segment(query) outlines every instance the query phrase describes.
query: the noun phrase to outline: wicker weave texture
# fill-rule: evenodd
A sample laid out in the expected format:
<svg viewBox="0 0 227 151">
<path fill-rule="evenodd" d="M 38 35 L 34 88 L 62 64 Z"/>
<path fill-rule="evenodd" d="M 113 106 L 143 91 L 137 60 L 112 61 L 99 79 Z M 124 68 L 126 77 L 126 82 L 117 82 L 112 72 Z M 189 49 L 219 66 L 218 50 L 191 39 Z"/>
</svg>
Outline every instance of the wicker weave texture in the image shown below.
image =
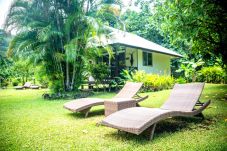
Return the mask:
<svg viewBox="0 0 227 151">
<path fill-rule="evenodd" d="M 90 107 L 97 105 L 102 105 L 104 104 L 104 100 L 103 99 L 95 98 L 81 98 L 83 99 L 78 99 L 68 102 L 64 104 L 64 108 L 65 108 L 73 112 L 78 112 Z"/>
<path fill-rule="evenodd" d="M 106 117 L 101 123 L 103 125 L 117 129 L 136 134 L 138 135 L 148 128 L 152 125 L 162 120 L 166 119 L 170 117 L 180 116 L 189 117 L 196 115 L 202 112 L 210 103 L 210 101 L 206 103 L 198 110 L 193 111 L 189 112 L 176 111 L 166 110 L 158 108 L 152 108 L 138 107 L 128 108 L 114 113 Z"/>
<path fill-rule="evenodd" d="M 114 98 L 131 98 L 135 96 L 138 91 L 139 91 L 143 84 L 144 83 L 131 82 L 127 82 L 125 85 L 118 93 Z"/>
<path fill-rule="evenodd" d="M 175 84 L 175 85 L 168 99 L 161 107 L 163 109 L 167 109 L 177 111 L 192 111 L 196 103 L 199 99 L 201 94 L 204 87 L 204 83 L 191 83 L 187 84 Z"/>
<path fill-rule="evenodd" d="M 105 116 L 107 116 L 117 111 L 128 108 L 132 107 L 136 107 L 136 101 L 132 99 L 128 98 L 130 99 L 120 98 L 113 98 L 115 99 L 105 100 L 104 102 L 105 112 Z"/>
<path fill-rule="evenodd" d="M 104 104 L 104 99 L 94 98 L 81 98 L 83 99 L 78 99 L 68 102 L 63 105 L 63 107 L 73 112 L 76 112 L 85 111 L 83 110 L 93 107 L 91 106 L 102 105 Z M 134 96 L 139 90 L 142 86 L 142 83 L 128 82 L 127 82 L 123 88 L 121 90 L 112 100 L 112 101 L 116 101 L 123 100 L 123 101 L 132 100 L 132 99 Z M 140 101 L 143 100 L 148 97 L 143 97 L 145 98 L 140 98 L 139 102 Z M 134 98 L 133 100 L 135 101 Z"/>
<path fill-rule="evenodd" d="M 102 124 L 106 126 L 122 130 L 128 132 L 133 133 L 138 135 L 151 126 L 161 120 L 163 120 L 169 117 L 180 116 L 193 116 L 198 114 L 202 112 L 210 103 L 210 101 L 207 102 L 201 107 L 197 110 L 193 110 L 194 107 L 200 96 L 203 89 L 204 85 L 203 83 L 195 83 L 193 84 L 179 84 L 175 85 L 173 90 L 172 90 L 170 99 L 167 100 L 168 103 L 165 103 L 165 108 L 169 108 L 171 109 L 155 108 L 135 107 L 122 110 L 114 113 L 106 117 L 101 123 Z M 171 110 L 172 107 L 174 103 L 174 96 L 176 96 L 177 98 L 175 104 L 177 107 L 176 106 L 176 110 Z M 178 99 L 178 95 L 181 98 L 186 100 L 187 101 L 181 100 L 181 102 L 180 103 Z M 188 106 L 189 107 L 184 107 L 184 106 Z"/>
</svg>

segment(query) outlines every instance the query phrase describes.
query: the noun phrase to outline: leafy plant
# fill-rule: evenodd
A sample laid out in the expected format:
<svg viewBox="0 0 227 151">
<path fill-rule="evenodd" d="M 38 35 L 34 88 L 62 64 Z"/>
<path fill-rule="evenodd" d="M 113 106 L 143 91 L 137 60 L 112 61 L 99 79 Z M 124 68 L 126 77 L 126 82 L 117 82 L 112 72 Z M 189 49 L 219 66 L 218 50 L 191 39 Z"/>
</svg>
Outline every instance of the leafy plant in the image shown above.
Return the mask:
<svg viewBox="0 0 227 151">
<path fill-rule="evenodd" d="M 13 79 L 12 82 L 13 87 L 14 86 L 18 86 L 18 85 L 20 82 L 20 80 L 18 79 Z"/>
<path fill-rule="evenodd" d="M 132 75 L 132 77 L 133 81 L 140 82 L 144 82 L 146 78 L 146 74 L 145 71 L 135 71 Z"/>
<path fill-rule="evenodd" d="M 132 81 L 133 80 L 132 77 L 132 72 L 128 70 L 122 70 L 122 72 L 120 74 L 121 78 L 125 81 Z"/>
<path fill-rule="evenodd" d="M 24 0 L 15 0 L 12 4 L 6 22 L 6 27 L 9 31 L 13 29 L 17 31 L 17 34 L 10 43 L 8 51 L 8 56 L 16 57 L 24 59 L 30 59 L 34 63 L 45 66 L 45 70 L 48 80 L 52 82 L 52 88 L 59 88 L 64 90 L 62 91 L 72 91 L 77 90 L 82 82 L 82 74 L 85 67 L 85 62 L 89 53 L 96 49 L 89 49 L 87 44 L 88 44 L 90 38 L 97 35 L 102 31 L 98 28 L 102 26 L 95 19 L 89 16 L 97 10 L 97 2 L 92 2 L 88 0 L 82 1 L 73 1 L 51 0 L 46 1 L 34 0 L 30 1 Z M 61 82 L 56 82 L 58 80 Z"/>
<path fill-rule="evenodd" d="M 64 92 L 64 88 L 62 86 L 63 81 L 59 80 L 54 80 L 56 81 L 51 81 L 50 84 L 50 88 L 52 91 L 53 92 L 60 93 Z"/>
<path fill-rule="evenodd" d="M 148 74 L 143 71 L 136 71 L 132 73 L 132 80 L 135 82 L 143 82 L 143 90 L 146 91 L 158 91 L 160 90 L 172 88 L 175 82 L 173 77 L 166 75 L 150 74 Z"/>
<path fill-rule="evenodd" d="M 176 79 L 175 82 L 181 84 L 187 83 L 186 79 L 182 77 L 180 77 Z"/>
<path fill-rule="evenodd" d="M 213 66 L 211 67 L 205 67 L 200 70 L 198 76 L 198 81 L 201 81 L 211 83 L 223 83 L 227 82 L 225 80 L 227 75 L 224 71 L 220 66 Z"/>
<path fill-rule="evenodd" d="M 183 72 L 185 77 L 187 81 L 188 82 L 192 82 L 190 81 L 194 82 L 196 81 L 197 71 L 197 69 L 205 63 L 205 62 L 201 60 L 203 59 L 199 59 L 199 60 L 195 62 L 193 58 L 192 60 L 188 61 L 186 61 L 182 62 L 182 63 L 180 67 L 181 68 L 176 71 L 177 72 Z"/>
<path fill-rule="evenodd" d="M 11 67 L 13 63 L 12 62 L 9 58 L 6 57 L 7 47 L 8 49 L 8 44 L 10 40 L 10 38 L 11 38 L 9 34 L 7 34 L 4 30 L 0 29 L 0 87 L 6 87 L 8 85 L 10 76 L 12 75 L 12 72 Z"/>
<path fill-rule="evenodd" d="M 154 24 L 163 33 L 164 37 L 169 38 L 171 45 L 179 47 L 185 46 L 189 49 L 184 49 L 184 51 L 189 50 L 185 53 L 190 54 L 200 55 L 205 60 L 209 60 L 213 56 L 217 56 L 222 58 L 222 61 L 226 63 L 227 59 L 226 50 L 227 45 L 226 41 L 227 33 L 227 11 L 225 6 L 227 5 L 227 1 L 205 0 L 197 0 L 199 1 L 191 0 L 167 0 L 159 1 L 161 0 L 156 0 L 152 2 L 155 6 L 153 10 L 153 15 L 151 18 Z M 140 0 L 140 3 L 142 3 L 147 0 Z"/>
<path fill-rule="evenodd" d="M 105 63 L 100 63 L 98 64 L 92 64 L 89 66 L 89 70 L 91 74 L 94 78 L 97 85 L 100 84 L 104 84 L 104 82 L 108 79 L 110 75 L 110 71 L 108 65 Z"/>
</svg>

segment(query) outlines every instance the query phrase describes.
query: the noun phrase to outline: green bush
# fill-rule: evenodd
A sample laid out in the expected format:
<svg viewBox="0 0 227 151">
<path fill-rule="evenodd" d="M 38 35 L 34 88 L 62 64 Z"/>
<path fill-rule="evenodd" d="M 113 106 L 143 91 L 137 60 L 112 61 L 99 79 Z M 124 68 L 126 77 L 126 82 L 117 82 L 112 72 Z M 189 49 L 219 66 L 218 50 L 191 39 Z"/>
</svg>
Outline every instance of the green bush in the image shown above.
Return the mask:
<svg viewBox="0 0 227 151">
<path fill-rule="evenodd" d="M 5 88 L 9 85 L 9 81 L 7 80 L 3 80 L 2 82 L 1 80 L 0 87 Z"/>
<path fill-rule="evenodd" d="M 17 79 L 13 79 L 12 84 L 14 86 L 19 86 L 17 85 L 21 82 Z"/>
<path fill-rule="evenodd" d="M 51 78 L 46 74 L 45 70 L 47 69 L 43 68 L 46 66 L 43 66 L 39 65 L 41 66 L 36 66 L 34 74 L 34 79 L 35 77 L 36 83 L 37 81 L 39 85 L 40 84 L 42 88 L 48 88 L 48 86 L 50 82 L 49 78 Z M 60 76 L 57 76 L 57 80 L 59 77 Z"/>
<path fill-rule="evenodd" d="M 187 83 L 187 80 L 185 78 L 181 77 L 180 77 L 174 81 L 177 83 L 182 84 Z"/>
<path fill-rule="evenodd" d="M 50 89 L 55 93 L 59 93 L 64 91 L 63 81 L 59 79 L 57 79 L 51 82 L 50 83 Z"/>
<path fill-rule="evenodd" d="M 144 91 L 156 91 L 166 89 L 172 88 L 175 82 L 173 77 L 166 75 L 150 74 L 148 74 L 143 71 L 134 71 L 136 72 L 132 73 L 132 80 L 136 82 L 143 82 L 144 84 Z"/>
<path fill-rule="evenodd" d="M 94 78 L 96 82 L 97 83 L 101 83 L 105 80 L 109 78 L 110 74 L 110 71 L 108 65 L 107 65 L 104 63 L 101 63 L 97 64 L 92 64 L 89 66 L 89 70 L 91 74 Z"/>
<path fill-rule="evenodd" d="M 203 68 L 199 71 L 197 72 L 199 73 L 197 79 L 197 81 L 211 83 L 225 83 L 226 81 L 226 74 L 224 70 L 225 69 L 223 69 L 219 66 L 214 66 L 210 67 L 205 67 Z"/>
<path fill-rule="evenodd" d="M 63 93 L 61 92 L 65 91 L 63 80 L 63 78 L 62 74 L 59 74 L 57 73 L 52 75 L 52 79 L 55 79 L 49 82 L 51 83 L 48 84 L 50 84 L 50 88 L 53 93 Z"/>
</svg>

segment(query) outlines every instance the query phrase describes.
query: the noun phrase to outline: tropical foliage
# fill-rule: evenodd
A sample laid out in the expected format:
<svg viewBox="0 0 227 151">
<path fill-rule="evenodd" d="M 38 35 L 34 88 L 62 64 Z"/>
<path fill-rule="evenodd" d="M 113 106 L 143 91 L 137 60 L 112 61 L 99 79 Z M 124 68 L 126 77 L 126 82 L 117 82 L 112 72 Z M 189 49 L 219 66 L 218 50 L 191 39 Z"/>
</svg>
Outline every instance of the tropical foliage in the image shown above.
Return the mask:
<svg viewBox="0 0 227 151">
<path fill-rule="evenodd" d="M 170 76 L 166 75 L 150 74 L 148 74 L 143 71 L 139 71 L 129 72 L 126 70 L 125 69 L 122 73 L 122 75 L 126 81 L 142 82 L 143 84 L 143 91 L 147 92 L 152 91 L 157 91 L 165 89 L 169 89 L 172 88 L 175 82 L 174 78 Z"/>
<path fill-rule="evenodd" d="M 122 1 L 120 0 L 101 0 L 95 4 L 97 4 L 97 5 L 90 14 L 95 18 L 104 24 L 112 27 L 124 29 L 124 22 L 121 18 L 121 13 L 123 5 Z"/>
<path fill-rule="evenodd" d="M 104 63 L 100 63 L 98 64 L 92 64 L 88 67 L 90 68 L 88 69 L 92 77 L 94 78 L 97 85 L 100 84 L 104 84 L 106 80 L 110 77 L 110 73 L 109 66 Z"/>
<path fill-rule="evenodd" d="M 226 83 L 227 81 L 227 76 L 226 72 L 221 68 L 223 67 L 217 66 L 214 66 L 210 67 L 205 67 L 200 70 L 197 78 L 199 82 L 200 81 L 211 83 Z"/>
<path fill-rule="evenodd" d="M 153 15 L 150 7 L 150 3 L 149 2 L 145 2 L 141 4 L 141 12 L 137 12 L 132 10 L 127 10 L 122 16 L 122 20 L 124 20 L 127 31 L 132 32 L 144 38 L 152 41 L 161 45 L 167 45 L 166 39 L 163 37 L 161 31 L 151 22 L 151 18 Z"/>
<path fill-rule="evenodd" d="M 9 81 L 8 82 L 8 78 L 12 75 L 12 70 L 11 72 L 10 66 L 12 65 L 12 61 L 6 57 L 6 53 L 8 45 L 10 39 L 10 35 L 5 32 L 4 30 L 0 29 L 0 87 L 5 87 L 7 86 Z"/>
<path fill-rule="evenodd" d="M 182 63 L 180 67 L 176 72 L 183 72 L 185 79 L 186 77 L 187 82 L 195 82 L 196 80 L 197 74 L 196 70 L 197 72 L 198 68 L 202 66 L 205 62 L 202 61 L 202 59 L 200 59 L 196 62 L 195 63 L 194 59 L 193 59 L 189 61 L 186 61 L 182 62 Z"/>
<path fill-rule="evenodd" d="M 227 46 L 227 42 L 226 44 L 227 36 L 227 11 L 225 7 L 227 3 L 226 1 L 219 1 L 207 0 L 209 1 L 199 0 L 196 1 L 192 0 L 186 0 L 178 1 L 180 0 L 173 1 L 165 0 L 163 1 L 155 0 L 154 5 L 154 14 L 152 18 L 153 23 L 161 30 L 165 37 L 169 37 L 170 44 L 177 46 L 179 48 L 187 48 L 182 50 L 186 51 L 185 52 L 193 55 L 190 57 L 201 57 L 205 60 L 213 59 L 211 58 L 216 57 L 221 58 L 226 64 L 227 56 L 226 52 Z"/>
<path fill-rule="evenodd" d="M 27 60 L 21 61 L 23 60 L 17 60 L 19 61 L 15 61 L 13 67 L 12 65 L 11 69 L 13 73 L 14 74 L 10 77 L 17 79 L 21 85 L 25 85 L 23 84 L 28 81 L 32 81 L 33 75 L 34 77 L 34 71 L 35 73 L 34 69 L 35 69 L 33 65 Z"/>
<path fill-rule="evenodd" d="M 94 60 L 104 52 L 98 48 L 90 45 L 92 40 L 97 38 L 101 34 L 107 34 L 106 26 L 122 29 L 136 34 L 166 47 L 177 51 L 183 55 L 185 59 L 173 60 L 172 65 L 172 70 L 173 76 L 177 78 L 181 77 L 179 81 L 185 81 L 189 82 L 198 80 L 198 75 L 200 80 L 205 81 L 201 77 L 202 73 L 197 72 L 203 67 L 213 66 L 219 59 L 219 66 L 226 72 L 226 42 L 227 33 L 225 1 L 206 1 L 200 0 L 196 1 L 190 0 L 186 1 L 146 0 L 131 1 L 131 5 L 134 5 L 141 10 L 135 11 L 128 9 L 121 0 L 74 0 L 70 1 L 66 0 L 35 0 L 31 1 L 23 0 L 15 0 L 12 5 L 6 21 L 6 30 L 10 31 L 12 30 L 17 33 L 10 43 L 8 50 L 8 56 L 14 59 L 12 63 L 16 65 L 26 60 L 29 65 L 25 67 L 32 66 L 37 72 L 30 71 L 29 77 L 34 77 L 44 85 L 50 85 L 54 91 L 70 91 L 77 90 L 82 82 L 89 68 L 89 61 Z M 12 61 L 6 58 L 2 59 L 2 48 L 1 50 L 1 70 L 1 80 L 8 79 L 12 74 L 14 78 L 23 78 L 22 74 L 17 73 L 13 75 L 11 71 L 16 71 L 16 67 L 8 68 Z M 4 53 L 7 47 L 6 41 L 1 39 L 1 49 L 4 44 Z M 106 47 L 107 51 L 111 57 L 111 49 Z M 1 37 L 3 35 L 1 30 Z M 96 76 L 100 78 L 103 76 Z"/>
<path fill-rule="evenodd" d="M 36 0 L 32 1 L 20 0 L 16 0 L 13 4 L 8 15 L 7 25 L 8 29 L 12 29 L 17 30 L 17 34 L 11 42 L 9 48 L 8 55 L 23 58 L 28 58 L 37 64 L 42 63 L 46 68 L 46 72 L 48 75 L 48 80 L 51 81 L 54 89 L 58 89 L 64 91 L 70 91 L 78 88 L 82 80 L 82 73 L 84 68 L 84 64 L 86 56 L 89 52 L 87 46 L 87 42 L 89 38 L 97 34 L 98 30 L 94 28 L 95 23 L 93 19 L 86 15 L 90 10 L 83 7 L 90 8 L 92 4 L 90 1 L 81 1 L 43 0 Z M 60 86 L 63 89 L 59 89 Z"/>
<path fill-rule="evenodd" d="M 172 61 L 172 74 L 176 77 L 184 77 L 188 82 L 192 81 L 196 81 L 197 71 L 201 69 L 203 65 L 206 66 L 213 66 L 218 60 L 220 66 L 224 69 L 226 68 L 226 43 L 227 31 L 226 33 L 227 13 L 225 7 L 225 1 L 205 1 L 201 0 L 195 1 L 191 0 L 185 1 L 171 1 L 149 0 L 151 1 L 144 0 L 140 0 L 136 2 L 137 7 L 141 7 L 139 12 L 128 10 L 122 17 L 124 18 L 127 30 L 135 33 L 145 38 L 177 51 L 182 54 L 185 58 Z"/>
</svg>

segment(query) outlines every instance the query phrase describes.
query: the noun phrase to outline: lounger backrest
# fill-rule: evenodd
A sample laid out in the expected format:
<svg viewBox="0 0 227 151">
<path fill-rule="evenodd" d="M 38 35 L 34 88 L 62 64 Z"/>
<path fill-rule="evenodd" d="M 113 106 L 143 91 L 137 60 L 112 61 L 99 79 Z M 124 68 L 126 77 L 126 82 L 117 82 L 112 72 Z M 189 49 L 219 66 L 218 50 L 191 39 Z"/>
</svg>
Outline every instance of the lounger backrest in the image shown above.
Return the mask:
<svg viewBox="0 0 227 151">
<path fill-rule="evenodd" d="M 127 82 L 124 86 L 118 93 L 114 98 L 131 98 L 139 91 L 143 84 L 144 83 L 129 82 Z"/>
<path fill-rule="evenodd" d="M 30 87 L 31 85 L 31 83 L 30 82 L 26 82 L 24 85 L 24 87 Z"/>
<path fill-rule="evenodd" d="M 204 87 L 204 83 L 192 83 L 188 84 L 175 84 L 175 85 L 168 99 L 161 107 L 163 109 L 165 109 L 177 111 L 192 111 L 196 103 L 199 99 L 201 94 Z"/>
</svg>

